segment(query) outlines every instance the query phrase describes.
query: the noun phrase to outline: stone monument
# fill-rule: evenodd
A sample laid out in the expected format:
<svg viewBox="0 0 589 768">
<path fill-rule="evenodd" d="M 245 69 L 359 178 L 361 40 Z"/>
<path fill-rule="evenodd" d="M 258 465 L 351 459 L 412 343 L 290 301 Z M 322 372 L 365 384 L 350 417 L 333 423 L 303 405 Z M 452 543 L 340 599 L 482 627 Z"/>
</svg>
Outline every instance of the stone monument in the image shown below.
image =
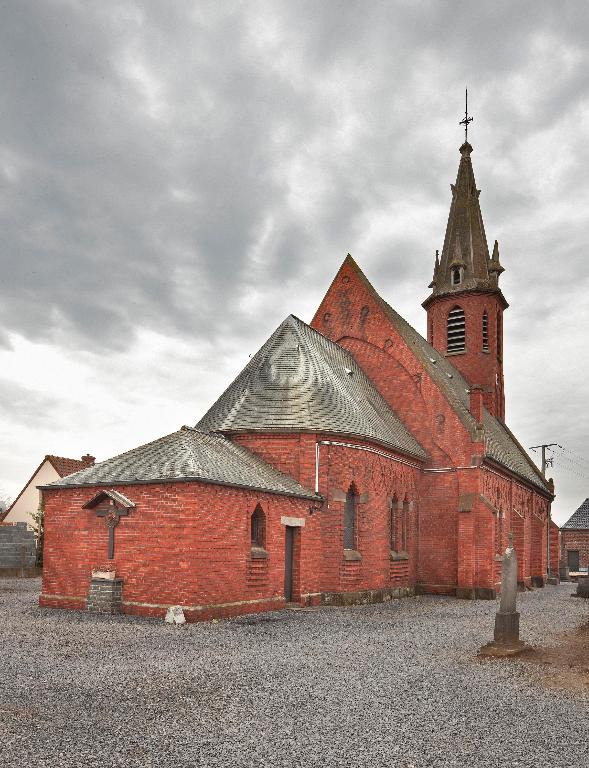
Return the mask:
<svg viewBox="0 0 589 768">
<path fill-rule="evenodd" d="M 519 619 L 520 615 L 517 609 L 517 557 L 513 544 L 513 534 L 510 533 L 508 546 L 502 558 L 502 575 L 500 605 L 495 618 L 494 640 L 481 648 L 480 655 L 487 656 L 512 656 L 520 653 L 529 647 L 519 638 Z"/>
</svg>

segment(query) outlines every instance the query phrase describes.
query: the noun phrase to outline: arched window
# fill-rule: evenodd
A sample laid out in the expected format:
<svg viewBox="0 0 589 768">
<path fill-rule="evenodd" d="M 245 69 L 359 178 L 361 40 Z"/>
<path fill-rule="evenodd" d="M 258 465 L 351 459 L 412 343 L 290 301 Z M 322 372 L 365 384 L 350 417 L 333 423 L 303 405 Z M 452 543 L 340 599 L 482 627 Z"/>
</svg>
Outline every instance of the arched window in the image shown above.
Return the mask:
<svg viewBox="0 0 589 768">
<path fill-rule="evenodd" d="M 348 549 L 352 550 L 356 549 L 356 523 L 357 501 L 357 492 L 353 483 L 347 492 L 344 510 L 344 532 L 343 541 L 344 549 Z"/>
<path fill-rule="evenodd" d="M 448 314 L 447 323 L 447 352 L 461 352 L 465 351 L 465 315 L 463 309 L 456 305 Z"/>
<path fill-rule="evenodd" d="M 265 515 L 259 503 L 251 516 L 251 546 L 258 548 L 265 548 L 266 536 Z"/>
<path fill-rule="evenodd" d="M 454 267 L 452 270 L 452 285 L 459 285 L 461 282 L 462 277 L 461 273 L 461 269 L 458 267 Z"/>
<path fill-rule="evenodd" d="M 482 350 L 488 352 L 489 350 L 488 322 L 488 314 L 486 310 L 483 312 L 482 323 Z"/>
</svg>

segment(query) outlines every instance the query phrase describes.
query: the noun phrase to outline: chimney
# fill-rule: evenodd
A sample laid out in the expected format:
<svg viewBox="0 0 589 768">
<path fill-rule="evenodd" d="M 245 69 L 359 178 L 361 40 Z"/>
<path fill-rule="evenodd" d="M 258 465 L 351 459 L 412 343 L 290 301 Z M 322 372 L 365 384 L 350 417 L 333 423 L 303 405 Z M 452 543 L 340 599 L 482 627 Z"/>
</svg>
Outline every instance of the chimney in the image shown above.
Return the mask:
<svg viewBox="0 0 589 768">
<path fill-rule="evenodd" d="M 479 385 L 474 385 L 469 389 L 470 398 L 469 409 L 471 414 L 478 424 L 482 423 L 483 419 L 484 391 L 483 387 Z"/>
<path fill-rule="evenodd" d="M 95 457 L 90 455 L 91 454 L 86 454 L 81 457 L 82 462 L 88 466 L 93 466 L 96 460 Z"/>
</svg>

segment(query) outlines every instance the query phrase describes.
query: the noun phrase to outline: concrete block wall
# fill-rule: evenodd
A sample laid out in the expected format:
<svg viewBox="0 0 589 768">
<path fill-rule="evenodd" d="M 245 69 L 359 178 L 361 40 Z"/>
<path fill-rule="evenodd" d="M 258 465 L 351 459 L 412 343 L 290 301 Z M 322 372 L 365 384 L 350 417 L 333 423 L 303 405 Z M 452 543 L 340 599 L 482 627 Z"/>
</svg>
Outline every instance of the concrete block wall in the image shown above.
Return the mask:
<svg viewBox="0 0 589 768">
<path fill-rule="evenodd" d="M 28 572 L 35 568 L 36 560 L 36 538 L 34 532 L 27 529 L 27 524 L 23 522 L 15 525 L 0 525 L 0 575 L 28 575 Z"/>
</svg>

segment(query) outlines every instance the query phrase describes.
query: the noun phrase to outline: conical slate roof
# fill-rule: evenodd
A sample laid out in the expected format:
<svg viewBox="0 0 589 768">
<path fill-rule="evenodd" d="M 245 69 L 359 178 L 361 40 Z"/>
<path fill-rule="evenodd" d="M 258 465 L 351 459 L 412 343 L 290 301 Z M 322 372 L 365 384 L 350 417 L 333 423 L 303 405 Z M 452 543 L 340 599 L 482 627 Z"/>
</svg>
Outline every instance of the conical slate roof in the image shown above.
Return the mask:
<svg viewBox="0 0 589 768">
<path fill-rule="evenodd" d="M 461 158 L 455 185 L 451 185 L 452 199 L 441 257 L 438 266 L 437 259 L 432 284 L 432 293 L 424 303 L 424 307 L 436 296 L 473 290 L 491 290 L 501 293 L 498 287 L 498 276 L 504 270 L 499 261 L 499 252 L 497 241 L 493 251 L 493 258 L 490 257 L 482 215 L 479 203 L 480 190 L 477 189 L 470 155 L 473 150 L 471 145 L 466 142 L 460 147 Z M 452 270 L 455 266 L 462 269 L 462 279 L 456 285 L 452 281 Z"/>
<path fill-rule="evenodd" d="M 198 430 L 224 432 L 310 431 L 364 437 L 420 458 L 426 458 L 426 453 L 405 427 L 348 352 L 291 314 L 279 327 L 197 425 Z"/>
<path fill-rule="evenodd" d="M 174 481 L 200 481 L 224 485 L 249 488 L 272 493 L 310 498 L 316 496 L 292 478 L 283 474 L 243 447 L 235 444 L 221 435 L 206 434 L 189 427 L 183 427 L 178 431 L 77 472 L 48 485 L 43 488 L 68 487 Z"/>
<path fill-rule="evenodd" d="M 588 497 L 562 527 L 564 529 L 589 530 L 589 499 Z"/>
</svg>

